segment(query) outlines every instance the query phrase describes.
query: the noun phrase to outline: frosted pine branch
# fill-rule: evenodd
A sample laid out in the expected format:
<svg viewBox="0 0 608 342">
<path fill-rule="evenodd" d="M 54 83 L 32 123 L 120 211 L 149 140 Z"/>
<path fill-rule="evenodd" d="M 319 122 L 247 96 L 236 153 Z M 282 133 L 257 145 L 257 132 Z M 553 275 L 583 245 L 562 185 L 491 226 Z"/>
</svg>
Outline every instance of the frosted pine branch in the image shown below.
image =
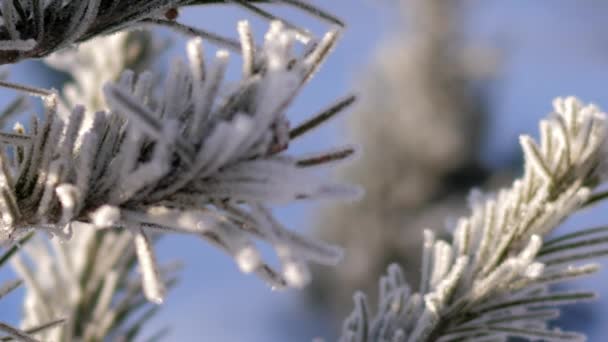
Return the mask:
<svg viewBox="0 0 608 342">
<path fill-rule="evenodd" d="M 55 239 L 48 241 L 39 237 L 25 248 L 23 253 L 13 263 L 20 276 L 27 280 L 22 323 L 23 328 L 34 326 L 58 316 L 67 318 L 60 328 L 40 332 L 35 335 L 45 341 L 97 340 L 126 338 L 132 341 L 155 311 L 155 305 L 144 300 L 142 292 L 142 279 L 136 270 L 137 250 L 132 242 L 132 234 L 126 230 L 112 231 L 108 230 L 100 231 L 76 229 L 69 243 Z M 102 86 L 108 81 L 115 81 L 126 68 L 140 69 L 147 67 L 154 58 L 159 55 L 162 47 L 148 31 L 132 31 L 99 38 L 82 44 L 78 48 L 61 51 L 46 59 L 47 63 L 70 74 L 75 82 L 66 85 L 60 94 L 63 101 L 60 112 L 81 103 L 86 105 L 87 111 L 83 112 L 81 127 L 86 127 L 94 119 L 93 110 L 103 110 L 107 108 L 103 99 Z M 101 207 L 91 218 L 93 225 L 108 226 L 114 224 L 118 214 L 113 206 Z M 159 286 L 170 287 L 176 282 L 176 265 L 161 267 L 162 280 L 157 278 Z M 51 201 L 51 197 L 40 198 L 41 203 Z"/>
<path fill-rule="evenodd" d="M 407 283 L 399 266 L 390 265 L 387 275 L 380 280 L 380 304 L 376 314 L 371 313 L 364 295 L 360 293 L 355 296 L 355 310 L 345 321 L 341 341 L 422 341 L 493 340 L 505 341 L 509 337 L 549 341 L 584 340 L 584 335 L 549 328 L 548 322 L 559 314 L 556 307 L 575 302 L 593 300 L 593 292 L 567 292 L 553 289 L 548 285 L 593 273 L 598 270 L 598 265 L 579 263 L 607 254 L 605 227 L 567 235 L 544 243 L 541 238 L 558 226 L 563 220 L 586 204 L 596 186 L 606 179 L 606 138 L 608 133 L 605 114 L 592 105 L 584 106 L 575 98 L 555 99 L 553 114 L 541 122 L 540 143 L 527 136 L 520 138 L 525 158 L 525 173 L 509 187 L 489 196 L 474 192 L 470 199 L 471 215 L 460 219 L 454 229 L 452 243 L 435 239 L 434 233 L 426 231 L 420 285 L 414 289 Z"/>
<path fill-rule="evenodd" d="M 291 139 L 290 124 L 285 112 L 299 91 L 311 77 L 331 50 L 339 34 L 336 30 L 327 33 L 320 41 L 311 42 L 300 56 L 293 53 L 297 34 L 274 21 L 261 48 L 251 51 L 252 71 L 226 93 L 221 93 L 228 52 L 219 51 L 210 66 L 203 62 L 200 38 L 191 42 L 188 64 L 176 59 L 163 88 L 155 89 L 151 73 L 124 72 L 118 81 L 105 86 L 105 98 L 110 111 L 88 112 L 78 105 L 67 114 L 57 110 L 57 95 L 32 89 L 28 92 L 43 94 L 47 120 L 43 123 L 34 118 L 30 130 L 23 134 L 30 137 L 24 146 L 15 144 L 2 154 L 3 167 L 3 232 L 12 237 L 34 230 L 44 231 L 61 239 L 70 239 L 76 230 L 130 229 L 136 233 L 181 233 L 201 237 L 222 249 L 235 258 L 241 271 L 256 273 L 275 288 L 304 285 L 308 279 L 307 262 L 335 264 L 341 256 L 340 249 L 289 231 L 273 218 L 268 206 L 303 199 L 352 197 L 358 189 L 325 181 L 317 172 L 320 165 L 348 157 L 354 151 L 348 146 L 341 154 L 333 150 L 318 154 L 316 161 L 286 153 Z M 265 241 L 276 250 L 281 266 L 277 271 L 263 261 L 253 239 Z M 148 248 L 139 242 L 140 266 L 158 268 Z M 158 293 L 157 277 L 145 276 L 144 289 L 145 294 Z M 153 269 L 145 269 L 144 274 L 156 274 Z M 248 31 L 247 24 L 242 23 L 241 30 Z M 163 300 L 155 295 L 151 300 Z M 84 120 L 85 114 L 93 119 Z"/>
<path fill-rule="evenodd" d="M 54 52 L 88 40 L 94 37 L 115 33 L 125 29 L 151 24 L 168 26 L 182 32 L 203 37 L 227 47 L 236 46 L 232 41 L 215 34 L 181 24 L 169 13 L 183 6 L 231 3 L 241 6 L 257 14 L 265 13 L 265 18 L 280 19 L 254 5 L 255 3 L 268 2 L 264 0 L 246 0 L 238 1 L 216 0 L 68 0 L 7 0 L 0 3 L 0 64 L 14 63 L 23 59 L 44 57 Z M 309 13 L 332 23 L 342 25 L 339 19 L 309 4 L 303 0 L 278 0 L 272 2 L 288 5 Z M 304 30 L 297 29 L 300 35 L 310 38 Z"/>
</svg>

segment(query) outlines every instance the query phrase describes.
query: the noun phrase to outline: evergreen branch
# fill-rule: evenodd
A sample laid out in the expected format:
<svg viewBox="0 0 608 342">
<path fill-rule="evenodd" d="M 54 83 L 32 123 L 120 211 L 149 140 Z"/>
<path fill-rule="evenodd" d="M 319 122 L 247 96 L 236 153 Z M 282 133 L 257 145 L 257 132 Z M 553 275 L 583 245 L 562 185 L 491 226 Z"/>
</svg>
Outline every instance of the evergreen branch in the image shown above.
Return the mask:
<svg viewBox="0 0 608 342">
<path fill-rule="evenodd" d="M 8 209 L 4 228 L 11 237 L 30 230 L 44 230 L 71 243 L 37 240 L 26 252 L 31 264 L 17 257 L 13 263 L 26 282 L 29 303 L 25 323 L 32 326 L 39 317 L 52 317 L 57 309 L 67 307 L 63 301 L 73 293 L 80 294 L 68 304 L 69 317 L 64 329 L 51 331 L 44 338 L 54 340 L 74 338 L 91 341 L 119 335 L 120 328 L 139 307 L 164 300 L 165 288 L 175 281 L 159 267 L 153 249 L 154 233 L 171 231 L 203 238 L 228 253 L 243 272 L 256 274 L 275 288 L 304 286 L 309 280 L 308 262 L 335 265 L 342 255 L 340 249 L 291 232 L 273 217 L 269 205 L 303 199 L 349 197 L 358 192 L 351 187 L 328 182 L 317 174 L 318 169 L 354 154 L 352 146 L 306 157 L 288 154 L 290 124 L 285 112 L 292 101 L 327 56 L 338 36 L 338 31 L 331 31 L 318 41 L 310 42 L 302 54 L 296 53 L 297 33 L 277 21 L 272 23 L 263 43 L 251 53 L 241 86 L 223 98 L 219 96 L 229 53 L 219 50 L 213 63 L 205 65 L 200 38 L 189 43 L 189 65 L 176 59 L 163 86 L 154 87 L 150 73 L 123 72 L 119 77 L 114 68 L 100 73 L 118 79 L 105 85 L 103 95 L 83 95 L 92 102 L 84 106 L 72 106 L 73 98 L 66 102 L 54 93 L 42 94 L 46 119 L 28 132 L 31 142 L 23 160 L 7 153 L 3 205 Z M 65 53 L 52 56 L 48 62 L 63 69 L 84 73 L 89 52 L 85 51 L 83 58 Z M 275 249 L 281 263 L 277 271 L 264 261 L 253 238 L 268 242 Z M 239 23 L 242 49 L 252 49 L 248 24 Z M 90 84 L 91 77 L 74 75 L 84 92 L 99 88 Z M 53 260 L 57 274 L 51 274 L 36 264 L 36 260 Z M 121 55 L 121 46 L 109 41 L 107 45 L 117 48 L 113 56 L 119 63 L 126 63 L 128 57 Z M 129 277 L 136 258 L 143 276 L 134 282 Z M 140 329 L 132 327 L 127 334 L 136 334 Z"/>
<path fill-rule="evenodd" d="M 10 64 L 24 59 L 45 57 L 72 44 L 86 41 L 98 36 L 102 36 L 138 26 L 146 22 L 163 25 L 168 25 L 182 29 L 186 26 L 171 25 L 170 21 L 159 19 L 168 12 L 184 6 L 232 3 L 231 1 L 204 0 L 200 1 L 186 0 L 93 0 L 44 1 L 14 0 L 16 1 L 4 1 L 0 10 L 0 17 L 3 21 L 0 25 L 0 64 Z M 295 0 L 272 1 L 289 5 L 333 24 L 344 25 L 338 18 L 322 10 L 303 1 Z M 264 13 L 266 17 L 280 19 L 251 4 L 258 1 L 247 0 L 234 3 L 257 14 Z M 221 45 L 227 41 L 216 36 L 208 36 Z M 301 32 L 305 30 L 296 29 Z"/>
<path fill-rule="evenodd" d="M 520 138 L 526 163 L 524 175 L 509 188 L 503 189 L 494 195 L 481 196 L 474 193 L 471 199 L 471 215 L 460 219 L 456 225 L 451 243 L 435 239 L 430 231 L 426 231 L 422 267 L 422 279 L 419 292 L 413 293 L 403 278 L 401 270 L 396 266 L 389 267 L 388 275 L 380 280 L 380 308 L 374 316 L 367 315 L 366 301 L 357 296 L 356 309 L 346 320 L 341 341 L 447 341 L 479 338 L 506 341 L 510 336 L 533 340 L 541 338 L 549 341 L 584 340 L 584 334 L 551 331 L 546 324 L 554 316 L 534 315 L 539 309 L 595 299 L 595 293 L 559 293 L 547 285 L 597 272 L 597 265 L 574 266 L 578 261 L 595 259 L 607 255 L 606 227 L 593 228 L 549 240 L 544 248 L 541 237 L 549 233 L 568 217 L 584 206 L 592 195 L 593 189 L 606 180 L 605 170 L 608 129 L 606 115 L 593 105 L 584 106 L 575 98 L 554 100 L 555 113 L 541 123 L 540 145 L 527 136 Z"/>
</svg>

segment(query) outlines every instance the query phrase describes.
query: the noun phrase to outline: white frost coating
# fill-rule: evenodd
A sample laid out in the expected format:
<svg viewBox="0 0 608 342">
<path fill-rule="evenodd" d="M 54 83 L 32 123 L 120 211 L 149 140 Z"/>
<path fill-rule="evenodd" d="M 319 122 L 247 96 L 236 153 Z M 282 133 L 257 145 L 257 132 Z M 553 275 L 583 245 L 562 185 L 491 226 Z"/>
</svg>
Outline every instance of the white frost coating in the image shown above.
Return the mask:
<svg viewBox="0 0 608 342">
<path fill-rule="evenodd" d="M 296 262 L 285 263 L 285 269 L 283 273 L 288 284 L 296 288 L 300 288 L 308 284 L 310 280 L 310 272 L 302 263 Z"/>
<path fill-rule="evenodd" d="M 66 223 L 72 219 L 74 214 L 74 210 L 79 196 L 78 188 L 71 184 L 61 184 L 55 189 L 59 200 L 62 206 L 62 217 L 61 222 Z"/>
<path fill-rule="evenodd" d="M 120 209 L 117 207 L 109 205 L 104 205 L 94 211 L 91 215 L 92 222 L 96 227 L 101 228 L 106 228 L 111 227 L 116 225 L 120 219 Z"/>
<path fill-rule="evenodd" d="M 250 246 L 242 249 L 236 254 L 235 258 L 240 270 L 245 273 L 248 273 L 252 272 L 259 267 L 262 263 L 261 255 L 254 247 Z"/>
<path fill-rule="evenodd" d="M 543 273 L 545 267 L 544 264 L 543 264 L 539 262 L 535 262 L 527 266 L 524 272 L 523 273 L 524 277 L 532 279 L 539 278 Z"/>
<path fill-rule="evenodd" d="M 161 304 L 164 300 L 166 290 L 162 280 L 160 274 L 152 246 L 149 239 L 143 230 L 139 229 L 134 235 L 135 248 L 139 262 L 142 278 L 143 291 L 147 299 L 157 304 Z"/>
<path fill-rule="evenodd" d="M 565 292 L 551 288 L 546 285 L 590 274 L 598 270 L 594 264 L 579 266 L 573 264 L 604 253 L 608 229 L 602 228 L 574 233 L 543 244 L 542 237 L 553 230 L 566 218 L 589 202 L 593 189 L 606 180 L 607 134 L 606 115 L 593 105 L 585 106 L 573 97 L 554 101 L 555 112 L 541 122 L 540 145 L 527 135 L 520 138 L 526 165 L 524 175 L 509 187 L 489 196 L 473 190 L 469 198 L 471 216 L 460 218 L 453 232 L 453 243 L 437 240 L 429 230 L 424 232 L 420 293 L 411 294 L 409 287 L 401 277 L 397 266 L 389 267 L 388 275 L 380 279 L 380 303 L 378 313 L 362 315 L 369 310 L 363 296 L 355 296 L 355 311 L 345 320 L 341 342 L 384 341 L 445 341 L 478 339 L 502 341 L 515 337 L 531 340 L 564 341 L 583 341 L 584 335 L 549 329 L 548 321 L 555 318 L 555 311 L 544 312 L 537 309 L 595 299 L 595 294 L 588 292 Z M 410 306 L 415 300 L 420 306 Z"/>
</svg>

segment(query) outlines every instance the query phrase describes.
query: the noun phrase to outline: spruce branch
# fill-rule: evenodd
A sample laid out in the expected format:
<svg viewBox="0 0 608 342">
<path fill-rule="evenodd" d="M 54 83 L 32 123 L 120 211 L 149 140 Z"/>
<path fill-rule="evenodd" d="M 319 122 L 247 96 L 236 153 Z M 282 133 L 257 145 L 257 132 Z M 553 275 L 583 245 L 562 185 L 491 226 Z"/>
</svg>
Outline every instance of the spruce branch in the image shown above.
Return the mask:
<svg viewBox="0 0 608 342">
<path fill-rule="evenodd" d="M 593 190 L 606 179 L 606 151 L 608 131 L 605 114 L 593 105 L 584 106 L 575 97 L 554 100 L 554 113 L 540 123 L 540 143 L 525 135 L 520 139 L 525 159 L 525 173 L 509 187 L 489 195 L 473 192 L 470 201 L 471 215 L 460 219 L 454 228 L 451 243 L 436 239 L 431 231 L 425 231 L 420 287 L 416 290 L 408 285 L 400 267 L 392 264 L 380 282 L 380 303 L 376 314 L 371 314 L 364 294 L 355 294 L 355 309 L 345 321 L 341 341 L 412 341 L 507 340 L 510 336 L 530 340 L 565 341 L 584 340 L 584 335 L 549 328 L 549 322 L 559 312 L 552 308 L 576 302 L 592 300 L 596 297 L 592 292 L 573 293 L 556 290 L 548 285 L 595 273 L 599 266 L 592 264 L 577 265 L 607 254 L 608 235 L 605 228 L 590 229 L 550 240 L 543 246 L 542 238 L 591 199 Z"/>
</svg>

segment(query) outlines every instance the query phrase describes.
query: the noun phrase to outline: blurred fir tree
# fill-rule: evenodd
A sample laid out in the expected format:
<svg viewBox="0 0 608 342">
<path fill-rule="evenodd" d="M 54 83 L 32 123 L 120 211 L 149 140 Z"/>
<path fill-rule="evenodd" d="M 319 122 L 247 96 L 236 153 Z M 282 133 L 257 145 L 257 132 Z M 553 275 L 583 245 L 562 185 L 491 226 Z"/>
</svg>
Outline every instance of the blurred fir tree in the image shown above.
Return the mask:
<svg viewBox="0 0 608 342">
<path fill-rule="evenodd" d="M 470 46 L 463 34 L 466 12 L 462 1 L 428 0 L 402 0 L 399 5 L 402 12 L 399 30 L 379 51 L 362 84 L 362 100 L 350 117 L 350 134 L 362 147 L 361 158 L 342 169 L 340 176 L 365 188 L 366 196 L 357 203 L 341 203 L 324 208 L 318 227 L 321 238 L 344 246 L 347 256 L 337 269 L 319 270 L 313 281 L 312 294 L 340 318 L 352 308 L 352 292 L 357 288 L 372 294 L 376 292 L 377 280 L 390 262 L 397 262 L 404 266 L 408 281 L 414 284 L 418 282 L 423 228 L 445 227 L 445 217 L 457 217 L 464 212 L 469 188 L 485 183 L 490 173 L 480 164 L 479 155 L 487 112 L 482 86 L 494 73 L 496 63 L 490 52 Z"/>
</svg>

